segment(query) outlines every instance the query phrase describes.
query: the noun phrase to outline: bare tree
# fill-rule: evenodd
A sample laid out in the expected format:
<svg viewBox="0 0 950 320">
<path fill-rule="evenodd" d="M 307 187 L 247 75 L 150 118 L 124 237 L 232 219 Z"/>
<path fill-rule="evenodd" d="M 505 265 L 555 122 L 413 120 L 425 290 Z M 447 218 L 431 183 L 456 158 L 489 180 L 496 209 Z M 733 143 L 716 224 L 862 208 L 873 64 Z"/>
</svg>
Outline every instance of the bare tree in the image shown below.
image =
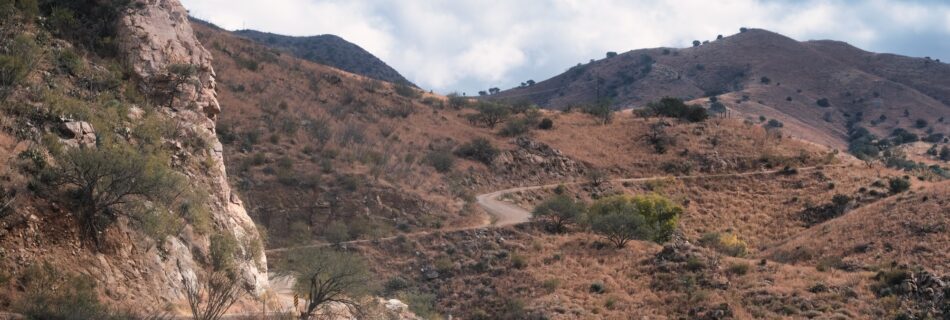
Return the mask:
<svg viewBox="0 0 950 320">
<path fill-rule="evenodd" d="M 182 281 L 186 298 L 194 319 L 199 320 L 216 320 L 221 318 L 227 310 L 243 296 L 244 292 L 243 288 L 233 279 L 221 272 L 215 272 L 205 276 L 193 279 L 183 276 Z"/>
<path fill-rule="evenodd" d="M 328 312 L 329 304 L 337 304 L 347 309 L 350 314 L 359 318 L 364 314 L 363 301 L 361 300 L 369 291 L 367 284 L 370 280 L 370 274 L 363 261 L 358 257 L 353 255 L 320 248 L 316 249 L 311 248 L 292 251 L 283 262 L 284 266 L 281 270 L 285 273 L 296 277 L 295 290 L 303 296 L 306 302 L 306 308 L 301 315 L 301 319 L 311 319 L 317 311 Z"/>
</svg>

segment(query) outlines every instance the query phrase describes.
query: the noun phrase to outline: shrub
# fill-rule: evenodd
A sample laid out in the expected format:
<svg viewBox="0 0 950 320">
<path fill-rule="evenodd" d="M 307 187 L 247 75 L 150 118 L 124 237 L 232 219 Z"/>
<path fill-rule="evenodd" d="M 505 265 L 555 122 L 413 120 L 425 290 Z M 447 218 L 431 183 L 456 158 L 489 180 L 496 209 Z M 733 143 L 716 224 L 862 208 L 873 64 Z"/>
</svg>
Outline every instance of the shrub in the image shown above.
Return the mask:
<svg viewBox="0 0 950 320">
<path fill-rule="evenodd" d="M 419 91 L 412 87 L 408 85 L 403 83 L 399 83 L 394 86 L 394 90 L 398 95 L 412 99 L 417 98 L 422 95 Z"/>
<path fill-rule="evenodd" d="M 445 151 L 433 150 L 435 151 L 431 151 L 426 155 L 425 162 L 435 168 L 437 172 L 443 173 L 450 172 L 454 164 L 454 159 L 450 153 Z"/>
<path fill-rule="evenodd" d="M 765 84 L 770 84 L 771 80 L 771 79 L 765 76 L 764 76 L 760 78 L 760 83 Z"/>
<path fill-rule="evenodd" d="M 550 293 L 555 291 L 558 287 L 560 287 L 561 282 L 559 279 L 553 278 L 552 279 L 548 279 L 542 282 L 542 286 L 545 290 L 546 291 Z"/>
<path fill-rule="evenodd" d="M 826 98 L 821 98 L 816 101 L 816 104 L 821 107 L 829 107 L 830 105 L 830 103 L 828 99 Z"/>
<path fill-rule="evenodd" d="M 924 119 L 917 119 L 914 126 L 919 129 L 922 129 L 927 127 L 928 125 L 928 121 Z"/>
<path fill-rule="evenodd" d="M 503 136 L 511 137 L 523 135 L 529 132 L 531 127 L 528 120 L 523 118 L 507 121 L 504 126 L 499 133 Z"/>
<path fill-rule="evenodd" d="M 334 221 L 328 225 L 324 231 L 324 236 L 329 243 L 336 245 L 338 245 L 344 242 L 351 240 L 349 228 L 345 223 L 338 221 Z"/>
<path fill-rule="evenodd" d="M 182 283 L 184 291 L 193 319 L 200 320 L 216 320 L 221 319 L 225 312 L 241 298 L 245 292 L 240 281 L 233 279 L 225 273 L 221 272 L 214 272 L 205 276 L 199 276 L 194 279 L 187 277 L 182 277 Z"/>
<path fill-rule="evenodd" d="M 234 259 L 236 255 L 240 250 L 238 242 L 232 233 L 215 233 L 210 238 L 210 245 L 209 249 L 213 270 L 218 271 L 231 271 L 235 267 L 235 263 Z"/>
<path fill-rule="evenodd" d="M 647 108 L 648 113 L 655 116 L 671 117 L 692 122 L 700 122 L 706 120 L 709 115 L 704 107 L 696 105 L 687 105 L 680 99 L 669 97 L 664 97 L 660 101 L 648 103 Z"/>
<path fill-rule="evenodd" d="M 595 233 L 601 234 L 618 247 L 623 247 L 629 240 L 638 239 L 643 239 L 661 243 L 669 240 L 676 226 L 679 216 L 683 211 L 682 207 L 659 195 L 627 196 L 619 195 L 601 199 L 597 201 L 590 207 L 587 222 Z"/>
<path fill-rule="evenodd" d="M 731 262 L 728 266 L 726 271 L 731 274 L 736 275 L 743 275 L 747 274 L 751 267 L 749 263 L 743 262 Z"/>
<path fill-rule="evenodd" d="M 598 118 L 601 123 L 605 125 L 611 121 L 613 117 L 613 110 L 611 106 L 611 102 L 607 99 L 600 99 L 595 103 L 587 106 L 583 108 L 584 112 L 597 118 Z"/>
<path fill-rule="evenodd" d="M 447 96 L 449 106 L 457 110 L 467 106 L 468 104 L 468 98 L 461 96 L 456 93 L 452 93 Z"/>
<path fill-rule="evenodd" d="M 700 238 L 699 243 L 701 245 L 712 248 L 721 253 L 735 257 L 743 257 L 747 252 L 747 245 L 743 240 L 739 239 L 737 235 L 728 231 L 727 233 L 706 233 Z"/>
<path fill-rule="evenodd" d="M 486 126 L 493 129 L 499 123 L 507 119 L 511 112 L 510 108 L 508 106 L 498 103 L 486 101 L 481 101 L 477 106 L 478 113 L 472 116 L 471 120 L 474 122 L 481 122 Z"/>
<path fill-rule="evenodd" d="M 670 147 L 676 144 L 676 140 L 675 137 L 669 134 L 666 129 L 670 124 L 664 121 L 660 121 L 650 125 L 650 130 L 642 138 L 646 140 L 649 144 L 653 146 L 655 152 L 659 154 L 663 154 L 667 152 Z"/>
<path fill-rule="evenodd" d="M 458 147 L 455 151 L 455 155 L 465 158 L 481 162 L 490 166 L 494 159 L 498 155 L 499 150 L 492 146 L 490 141 L 484 138 L 476 138 L 471 141 Z"/>
<path fill-rule="evenodd" d="M 101 235 L 111 224 L 117 220 L 120 207 L 141 200 L 148 200 L 161 206 L 171 205 L 184 185 L 182 176 L 168 168 L 164 161 L 156 156 L 146 155 L 127 146 L 104 146 L 96 149 L 80 148 L 69 150 L 59 160 L 59 166 L 47 168 L 41 176 L 41 183 L 52 187 L 65 186 L 69 196 L 77 210 L 77 216 L 82 228 L 81 233 L 85 238 L 92 240 L 97 250 L 101 244 Z"/>
<path fill-rule="evenodd" d="M 603 282 L 593 282 L 589 287 L 589 292 L 598 294 L 602 294 L 606 292 L 606 288 Z"/>
<path fill-rule="evenodd" d="M 617 52 L 616 52 L 611 51 L 606 53 L 606 58 L 612 58 L 617 56 Z"/>
<path fill-rule="evenodd" d="M 544 221 L 548 224 L 550 229 L 556 232 L 562 232 L 567 224 L 575 223 L 581 219 L 586 208 L 584 204 L 576 201 L 564 195 L 558 195 L 544 201 L 535 207 L 532 213 L 532 218 Z"/>
<path fill-rule="evenodd" d="M 0 87 L 9 87 L 20 83 L 29 73 L 33 69 L 38 49 L 33 39 L 22 33 L 14 38 L 10 47 L 5 54 L 0 54 Z"/>
<path fill-rule="evenodd" d="M 330 303 L 334 303 L 348 310 L 353 314 L 362 314 L 363 302 L 362 298 L 371 292 L 369 284 L 372 279 L 371 274 L 364 261 L 356 255 L 324 249 L 302 249 L 289 252 L 287 259 L 282 260 L 280 267 L 281 273 L 294 276 L 297 284 L 293 290 L 305 299 L 302 304 L 305 308 L 304 315 L 311 315 L 318 309 L 326 307 Z"/>
<path fill-rule="evenodd" d="M 538 128 L 544 130 L 548 130 L 553 129 L 553 122 L 554 121 L 549 118 L 543 118 L 540 123 L 539 122 Z"/>
<path fill-rule="evenodd" d="M 939 154 L 939 158 L 944 161 L 950 161 L 950 147 L 946 146 L 943 146 L 940 150 Z"/>
<path fill-rule="evenodd" d="M 28 319 L 80 320 L 87 319 L 100 319 L 109 320 L 132 319 L 139 318 L 133 314 L 119 310 L 110 309 L 99 301 L 94 280 L 86 276 L 67 274 L 61 272 L 49 264 L 29 266 L 20 278 L 25 291 L 21 299 L 13 306 L 13 310 L 24 315 Z"/>
<path fill-rule="evenodd" d="M 891 136 L 891 141 L 896 145 L 904 144 L 907 143 L 911 143 L 919 141 L 919 137 L 915 134 L 910 132 L 905 129 L 901 128 L 897 128 L 892 131 Z"/>
<path fill-rule="evenodd" d="M 891 193 L 895 194 L 907 191 L 911 188 L 911 183 L 909 179 L 903 178 L 895 177 L 888 180 L 888 187 Z"/>
</svg>

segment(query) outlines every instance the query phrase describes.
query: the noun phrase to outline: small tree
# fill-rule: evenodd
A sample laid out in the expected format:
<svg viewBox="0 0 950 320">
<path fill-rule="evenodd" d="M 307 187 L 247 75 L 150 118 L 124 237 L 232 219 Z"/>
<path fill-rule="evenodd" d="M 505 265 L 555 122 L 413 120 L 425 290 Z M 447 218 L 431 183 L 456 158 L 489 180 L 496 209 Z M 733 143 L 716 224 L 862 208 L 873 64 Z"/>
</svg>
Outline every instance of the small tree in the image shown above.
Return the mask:
<svg viewBox="0 0 950 320">
<path fill-rule="evenodd" d="M 362 298 L 371 291 L 368 284 L 371 280 L 371 275 L 363 260 L 354 255 L 325 249 L 303 249 L 290 252 L 287 258 L 281 261 L 280 273 L 296 277 L 294 290 L 304 298 L 305 308 L 301 315 L 301 319 L 311 319 L 318 310 L 326 310 L 332 302 L 346 308 L 353 315 L 359 318 L 364 314 Z"/>
<path fill-rule="evenodd" d="M 950 161 L 950 147 L 946 146 L 943 146 L 940 151 L 939 154 L 939 158 L 944 161 Z"/>
<path fill-rule="evenodd" d="M 182 276 L 182 282 L 189 307 L 194 319 L 199 320 L 214 320 L 221 319 L 225 312 L 242 297 L 244 291 L 239 282 L 222 272 L 215 272 L 206 276 L 198 277 L 195 279 L 190 279 L 186 276 Z"/>
<path fill-rule="evenodd" d="M 455 155 L 465 158 L 481 162 L 490 166 L 499 151 L 491 145 L 490 141 L 484 138 L 476 138 L 471 141 L 458 147 L 455 151 Z"/>
<path fill-rule="evenodd" d="M 499 123 L 505 120 L 510 115 L 511 111 L 509 107 L 499 103 L 483 101 L 478 104 L 477 110 L 478 109 L 477 119 L 488 127 L 493 129 Z"/>
<path fill-rule="evenodd" d="M 659 243 L 667 241 L 671 238 L 679 216 L 684 209 L 659 195 L 633 196 L 618 195 L 600 199 L 593 204 L 588 211 L 587 221 L 593 231 L 603 236 L 619 248 L 624 246 L 629 240 L 638 239 L 650 240 Z"/>
<path fill-rule="evenodd" d="M 558 195 L 548 199 L 536 206 L 532 213 L 532 218 L 544 221 L 549 225 L 549 229 L 555 232 L 563 232 L 567 224 L 574 223 L 580 220 L 585 210 L 585 205 L 564 195 Z"/>
<path fill-rule="evenodd" d="M 76 206 L 82 235 L 93 241 L 96 249 L 101 246 L 101 233 L 118 218 L 120 207 L 138 199 L 143 199 L 165 205 L 171 204 L 182 193 L 183 179 L 180 175 L 168 169 L 166 164 L 156 157 L 145 155 L 128 147 L 115 146 L 96 149 L 86 148 L 71 149 L 59 161 L 59 166 L 51 168 L 42 176 L 50 186 L 66 186 Z"/>
<path fill-rule="evenodd" d="M 667 133 L 666 128 L 670 126 L 670 124 L 664 121 L 659 121 L 650 125 L 650 131 L 642 137 L 653 147 L 655 152 L 659 154 L 663 154 L 667 152 L 670 146 L 674 145 L 676 141 L 674 137 Z"/>
<path fill-rule="evenodd" d="M 595 103 L 584 108 L 585 112 L 599 119 L 600 122 L 604 125 L 609 124 L 613 117 L 613 111 L 611 107 L 611 102 L 607 99 L 600 99 Z"/>
<path fill-rule="evenodd" d="M 452 93 L 447 96 L 448 98 L 448 103 L 450 107 L 457 110 L 462 108 L 468 105 L 468 98 L 458 95 L 460 94 L 454 93 Z"/>
<path fill-rule="evenodd" d="M 697 47 L 701 45 L 701 42 L 698 40 L 694 40 L 692 43 L 693 47 Z"/>
</svg>

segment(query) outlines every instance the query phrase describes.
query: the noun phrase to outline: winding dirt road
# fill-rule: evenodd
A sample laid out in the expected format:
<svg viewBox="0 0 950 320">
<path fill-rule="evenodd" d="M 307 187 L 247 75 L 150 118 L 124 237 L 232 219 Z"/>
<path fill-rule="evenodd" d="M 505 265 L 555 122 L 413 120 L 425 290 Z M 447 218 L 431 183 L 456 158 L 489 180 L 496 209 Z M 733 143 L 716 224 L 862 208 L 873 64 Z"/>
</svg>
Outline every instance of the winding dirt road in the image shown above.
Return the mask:
<svg viewBox="0 0 950 320">
<path fill-rule="evenodd" d="M 477 204 L 493 217 L 492 221 L 479 225 L 466 227 L 417 232 L 403 235 L 411 237 L 426 235 L 435 232 L 447 232 L 473 230 L 496 227 L 504 227 L 529 222 L 531 215 L 529 211 L 512 203 L 500 200 L 502 196 L 512 193 L 555 188 L 559 185 L 580 185 L 588 181 L 573 182 L 517 187 L 487 193 L 475 196 Z M 663 179 L 686 180 L 692 179 L 711 178 L 739 177 L 776 174 L 783 170 L 770 170 L 739 173 L 734 173 L 703 175 L 671 176 L 659 176 L 636 178 L 611 179 L 610 182 L 645 182 Z M 277 302 L 283 306 L 292 306 L 294 278 L 287 276 L 279 276 L 275 274 L 270 275 L 271 288 L 276 295 Z M 314 243 L 305 246 L 289 247 L 268 249 L 264 252 L 269 255 L 288 251 L 294 249 L 328 247 L 329 243 Z M 799 172 L 809 171 L 821 168 L 841 167 L 846 165 L 807 167 L 795 169 Z M 352 244 L 367 243 L 373 240 L 353 240 L 341 244 Z M 393 236 L 377 239 L 382 241 L 394 239 L 399 236 Z"/>
</svg>

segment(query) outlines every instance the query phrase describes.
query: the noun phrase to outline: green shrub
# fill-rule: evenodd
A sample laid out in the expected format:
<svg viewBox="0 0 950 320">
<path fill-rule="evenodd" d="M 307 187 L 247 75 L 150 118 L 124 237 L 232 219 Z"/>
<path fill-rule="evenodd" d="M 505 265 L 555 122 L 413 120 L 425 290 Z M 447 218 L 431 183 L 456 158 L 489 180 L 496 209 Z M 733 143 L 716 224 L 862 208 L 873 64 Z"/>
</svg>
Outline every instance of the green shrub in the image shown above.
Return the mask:
<svg viewBox="0 0 950 320">
<path fill-rule="evenodd" d="M 487 165 L 490 165 L 498 154 L 499 150 L 492 146 L 491 142 L 484 138 L 476 138 L 471 141 L 458 147 L 454 152 L 457 156 L 481 162 Z"/>
<path fill-rule="evenodd" d="M 235 266 L 235 257 L 239 252 L 239 244 L 233 234 L 225 232 L 226 233 L 215 233 L 210 238 L 210 246 L 209 251 L 213 269 L 216 271 L 231 271 Z"/>
<path fill-rule="evenodd" d="M 671 97 L 663 97 L 660 101 L 647 103 L 646 111 L 647 113 L 654 116 L 672 117 L 692 122 L 700 122 L 705 120 L 710 116 L 704 107 L 697 105 L 688 105 L 683 102 L 683 100 Z"/>
<path fill-rule="evenodd" d="M 425 162 L 433 167 L 437 171 L 441 173 L 445 173 L 451 171 L 455 161 L 451 153 L 445 151 L 433 150 L 426 155 Z"/>
<path fill-rule="evenodd" d="M 701 245 L 712 248 L 724 254 L 735 257 L 741 257 L 746 255 L 747 251 L 747 245 L 743 240 L 739 239 L 737 235 L 728 231 L 727 233 L 706 233 L 700 238 L 699 243 Z"/>
<path fill-rule="evenodd" d="M 403 83 L 399 83 L 394 86 L 394 90 L 398 95 L 409 98 L 413 99 L 418 98 L 421 94 L 418 90 L 408 85 Z"/>
<path fill-rule="evenodd" d="M 532 212 L 532 218 L 535 219 L 545 221 L 550 229 L 555 232 L 562 232 L 566 225 L 580 221 L 586 208 L 584 204 L 576 201 L 564 195 L 557 195 L 546 200 L 536 206 Z"/>
<path fill-rule="evenodd" d="M 101 243 L 101 235 L 118 217 L 119 210 L 124 205 L 142 200 L 148 200 L 166 207 L 173 204 L 177 195 L 185 188 L 184 177 L 168 168 L 164 160 L 155 155 L 145 155 L 129 146 L 105 146 L 95 149 L 83 148 L 73 149 L 65 153 L 58 161 L 58 167 L 50 167 L 40 176 L 41 184 L 49 186 L 53 189 L 63 186 L 77 212 L 77 216 L 82 228 L 81 234 L 92 241 L 97 249 Z"/>
<path fill-rule="evenodd" d="M 826 98 L 821 98 L 816 101 L 816 104 L 821 107 L 830 107 L 830 103 L 828 99 Z"/>
<path fill-rule="evenodd" d="M 603 198 L 595 202 L 589 209 L 587 222 L 593 231 L 605 237 L 618 247 L 623 247 L 629 240 L 638 239 L 650 240 L 659 243 L 666 242 L 671 238 L 676 226 L 679 216 L 683 211 L 682 207 L 661 196 L 653 194 L 652 195 L 628 196 L 620 195 Z"/>
<path fill-rule="evenodd" d="M 603 282 L 598 281 L 593 283 L 589 286 L 589 292 L 598 294 L 602 294 L 606 292 L 606 287 Z"/>
<path fill-rule="evenodd" d="M 751 267 L 749 263 L 743 262 L 731 262 L 728 267 L 726 271 L 731 274 L 736 275 L 743 275 L 747 274 Z"/>
<path fill-rule="evenodd" d="M 526 134 L 530 131 L 530 125 L 528 120 L 522 118 L 518 118 L 506 122 L 500 132 L 501 135 L 509 137 L 518 136 Z"/>
<path fill-rule="evenodd" d="M 23 33 L 15 37 L 6 53 L 0 55 L 0 87 L 10 87 L 18 84 L 25 79 L 34 66 L 38 49 L 33 39 Z"/>
<path fill-rule="evenodd" d="M 30 266 L 19 279 L 25 288 L 23 296 L 13 307 L 14 311 L 23 314 L 28 319 L 71 320 L 100 319 L 106 320 L 135 319 L 140 318 L 132 313 L 111 309 L 99 301 L 94 280 L 88 277 L 62 273 L 49 264 Z"/>
<path fill-rule="evenodd" d="M 891 193 L 895 194 L 907 191 L 911 188 L 911 183 L 909 179 L 903 178 L 895 177 L 888 180 L 888 187 Z"/>
<path fill-rule="evenodd" d="M 338 245 L 344 242 L 351 240 L 349 228 L 345 223 L 338 221 L 334 221 L 328 225 L 325 229 L 323 234 L 327 241 L 334 245 Z"/>
<path fill-rule="evenodd" d="M 538 128 L 544 130 L 548 130 L 553 129 L 554 123 L 552 122 L 554 121 L 549 118 L 543 118 L 540 123 L 539 122 Z"/>
</svg>

